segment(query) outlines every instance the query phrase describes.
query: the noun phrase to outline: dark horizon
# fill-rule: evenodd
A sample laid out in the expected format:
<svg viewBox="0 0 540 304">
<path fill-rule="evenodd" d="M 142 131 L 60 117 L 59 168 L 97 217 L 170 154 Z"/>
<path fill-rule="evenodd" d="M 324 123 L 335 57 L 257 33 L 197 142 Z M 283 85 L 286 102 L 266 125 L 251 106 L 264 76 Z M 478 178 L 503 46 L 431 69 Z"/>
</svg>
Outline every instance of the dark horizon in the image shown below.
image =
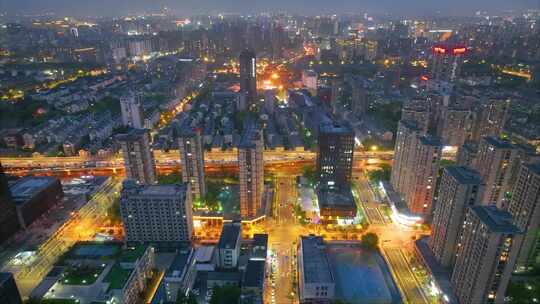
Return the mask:
<svg viewBox="0 0 540 304">
<path fill-rule="evenodd" d="M 265 12 L 288 12 L 296 14 L 313 15 L 321 15 L 368 12 L 374 14 L 389 14 L 399 16 L 420 16 L 433 15 L 456 16 L 471 16 L 479 10 L 494 14 L 506 11 L 523 11 L 527 9 L 540 9 L 540 0 L 518 0 L 514 1 L 494 0 L 458 0 L 445 2 L 424 0 L 408 0 L 404 1 L 386 0 L 344 0 L 339 3 L 317 0 L 302 0 L 293 2 L 282 0 L 264 2 L 260 1 L 236 0 L 184 0 L 180 1 L 164 0 L 153 1 L 145 0 L 119 0 L 115 1 L 99 0 L 88 1 L 76 0 L 22 0 L 18 1 L 0 0 L 0 12 L 4 12 L 10 15 L 19 14 L 40 14 L 51 13 L 78 16 L 110 16 L 158 12 L 167 7 L 172 14 L 185 15 L 230 13 L 231 14 L 253 14 Z"/>
</svg>

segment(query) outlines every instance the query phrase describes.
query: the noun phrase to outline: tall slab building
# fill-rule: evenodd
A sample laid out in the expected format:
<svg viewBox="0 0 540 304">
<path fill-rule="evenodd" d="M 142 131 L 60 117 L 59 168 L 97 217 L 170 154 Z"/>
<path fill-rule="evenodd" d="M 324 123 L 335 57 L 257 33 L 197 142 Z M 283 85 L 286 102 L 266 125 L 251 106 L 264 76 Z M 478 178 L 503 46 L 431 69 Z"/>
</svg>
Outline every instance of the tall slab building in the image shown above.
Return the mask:
<svg viewBox="0 0 540 304">
<path fill-rule="evenodd" d="M 262 204 L 264 188 L 264 173 L 263 150 L 264 146 L 262 132 L 258 125 L 250 122 L 245 125 L 238 149 L 238 154 L 240 186 L 240 213 L 243 218 L 253 218 L 260 214 L 262 208 Z"/>
<path fill-rule="evenodd" d="M 186 125 L 178 130 L 178 141 L 182 170 L 182 182 L 190 184 L 191 194 L 193 199 L 197 199 L 204 198 L 206 194 L 206 189 L 204 165 L 204 153 L 200 131 L 199 129 L 194 129 Z"/>
<path fill-rule="evenodd" d="M 468 208 L 465 218 L 458 248 L 456 260 L 451 278 L 451 287 L 460 304 L 497 303 L 504 303 L 505 294 L 516 260 L 518 248 L 516 238 L 520 236 L 521 232 L 512 222 L 511 214 L 494 206 L 474 206 Z"/>
<path fill-rule="evenodd" d="M 150 136 L 148 130 L 144 129 L 138 129 L 130 128 L 127 133 L 117 135 L 116 140 L 120 145 L 122 152 L 127 178 L 132 179 L 141 184 L 155 184 L 157 180 L 154 157 L 150 145 Z"/>
<path fill-rule="evenodd" d="M 460 235 L 467 208 L 474 205 L 479 205 L 483 189 L 482 181 L 480 175 L 472 169 L 465 167 L 455 166 L 451 166 L 444 169 L 439 188 L 437 204 L 435 208 L 432 224 L 432 232 L 428 243 L 430 248 L 438 263 L 443 266 L 449 268 L 453 267 Z"/>
</svg>

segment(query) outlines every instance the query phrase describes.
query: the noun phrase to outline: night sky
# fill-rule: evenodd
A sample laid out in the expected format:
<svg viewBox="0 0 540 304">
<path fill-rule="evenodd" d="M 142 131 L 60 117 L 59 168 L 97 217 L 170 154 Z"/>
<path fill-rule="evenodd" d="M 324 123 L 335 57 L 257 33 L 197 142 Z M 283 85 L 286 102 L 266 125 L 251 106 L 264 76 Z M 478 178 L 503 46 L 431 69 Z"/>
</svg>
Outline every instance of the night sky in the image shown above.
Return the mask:
<svg viewBox="0 0 540 304">
<path fill-rule="evenodd" d="M 263 1 L 258 0 L 0 0 L 0 11 L 11 13 L 30 13 L 53 12 L 70 15 L 111 15 L 158 11 L 165 6 L 169 7 L 174 13 L 182 14 L 247 13 L 255 13 L 265 11 L 285 11 L 309 15 L 337 13 L 354 13 L 368 11 L 372 13 L 385 13 L 414 16 L 430 15 L 438 12 L 444 15 L 471 15 L 478 10 L 488 10 L 493 13 L 508 9 L 521 10 L 527 8 L 540 8 L 540 0 L 401 0 L 272 0 Z"/>
</svg>

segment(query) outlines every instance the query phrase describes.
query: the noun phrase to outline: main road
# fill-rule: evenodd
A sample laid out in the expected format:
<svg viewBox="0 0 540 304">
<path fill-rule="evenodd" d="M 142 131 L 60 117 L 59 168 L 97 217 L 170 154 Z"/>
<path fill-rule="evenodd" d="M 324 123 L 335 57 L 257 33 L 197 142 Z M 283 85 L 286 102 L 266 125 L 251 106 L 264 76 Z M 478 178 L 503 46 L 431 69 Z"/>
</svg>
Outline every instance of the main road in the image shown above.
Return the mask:
<svg viewBox="0 0 540 304">
<path fill-rule="evenodd" d="M 400 291 L 405 303 L 415 304 L 430 303 L 421 284 L 412 271 L 412 266 L 410 262 L 410 258 L 413 254 L 414 248 L 413 240 L 419 234 L 424 232 L 392 222 L 381 208 L 382 204 L 371 187 L 363 171 L 358 171 L 354 173 L 355 183 L 355 190 L 368 219 L 370 226 L 369 231 L 375 233 L 379 236 L 381 253 L 387 262 L 393 277 Z"/>
<path fill-rule="evenodd" d="M 276 178 L 276 196 L 274 208 L 274 215 L 267 223 L 266 231 L 269 235 L 270 266 L 266 292 L 266 303 L 276 304 L 289 304 L 298 303 L 296 265 L 296 253 L 297 243 L 301 235 L 307 234 L 307 232 L 298 222 L 293 214 L 293 206 L 296 202 L 297 193 L 295 176 L 291 175 L 285 176 L 279 174 Z"/>
</svg>

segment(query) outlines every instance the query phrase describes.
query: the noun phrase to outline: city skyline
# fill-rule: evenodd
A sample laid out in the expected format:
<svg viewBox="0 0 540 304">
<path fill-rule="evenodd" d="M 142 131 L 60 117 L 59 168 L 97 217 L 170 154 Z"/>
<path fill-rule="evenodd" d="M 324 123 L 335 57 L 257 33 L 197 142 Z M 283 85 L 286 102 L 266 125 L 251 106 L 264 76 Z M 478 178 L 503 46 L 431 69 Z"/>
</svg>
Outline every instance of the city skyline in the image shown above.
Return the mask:
<svg viewBox="0 0 540 304">
<path fill-rule="evenodd" d="M 448 2 L 420 1 L 299 1 L 249 2 L 245 0 L 157 1 L 82 2 L 21 0 L 0 13 L 0 292 L 0 304 L 93 303 L 128 304 L 148 303 L 179 304 L 352 304 L 372 303 L 447 304 L 523 304 L 540 302 L 540 14 L 540 10 L 520 10 L 532 2 L 504 3 L 484 0 Z M 17 14 L 12 10 L 27 9 L 55 14 Z M 108 15 L 97 18 L 85 16 L 96 12 Z"/>
<path fill-rule="evenodd" d="M 142 0 L 129 0 L 115 1 L 114 4 L 104 0 L 84 1 L 51 0 L 43 1 L 33 0 L 13 1 L 3 0 L 0 6 L 1 11 L 9 13 L 47 13 L 56 12 L 62 14 L 78 16 L 107 16 L 162 12 L 166 8 L 172 13 L 180 15 L 201 14 L 255 14 L 267 12 L 281 13 L 285 12 L 308 15 L 325 15 L 349 13 L 361 13 L 366 12 L 378 15 L 392 14 L 398 17 L 407 16 L 471 16 L 477 11 L 485 11 L 491 13 L 501 13 L 505 11 L 511 11 L 533 9 L 539 9 L 538 1 L 534 0 L 505 1 L 501 0 L 478 0 L 470 1 L 460 0 L 446 3 L 417 0 L 400 1 L 397 5 L 395 1 L 390 0 L 376 1 L 369 0 L 357 1 L 350 0 L 341 2 L 339 6 L 329 7 L 327 2 L 321 0 L 311 1 L 304 0 L 291 2 L 282 0 L 267 2 L 259 1 L 255 3 L 244 0 L 227 1 L 223 0 L 185 1 L 181 3 L 171 0 L 152 1 Z M 102 10 L 105 6 L 108 10 Z"/>
</svg>

